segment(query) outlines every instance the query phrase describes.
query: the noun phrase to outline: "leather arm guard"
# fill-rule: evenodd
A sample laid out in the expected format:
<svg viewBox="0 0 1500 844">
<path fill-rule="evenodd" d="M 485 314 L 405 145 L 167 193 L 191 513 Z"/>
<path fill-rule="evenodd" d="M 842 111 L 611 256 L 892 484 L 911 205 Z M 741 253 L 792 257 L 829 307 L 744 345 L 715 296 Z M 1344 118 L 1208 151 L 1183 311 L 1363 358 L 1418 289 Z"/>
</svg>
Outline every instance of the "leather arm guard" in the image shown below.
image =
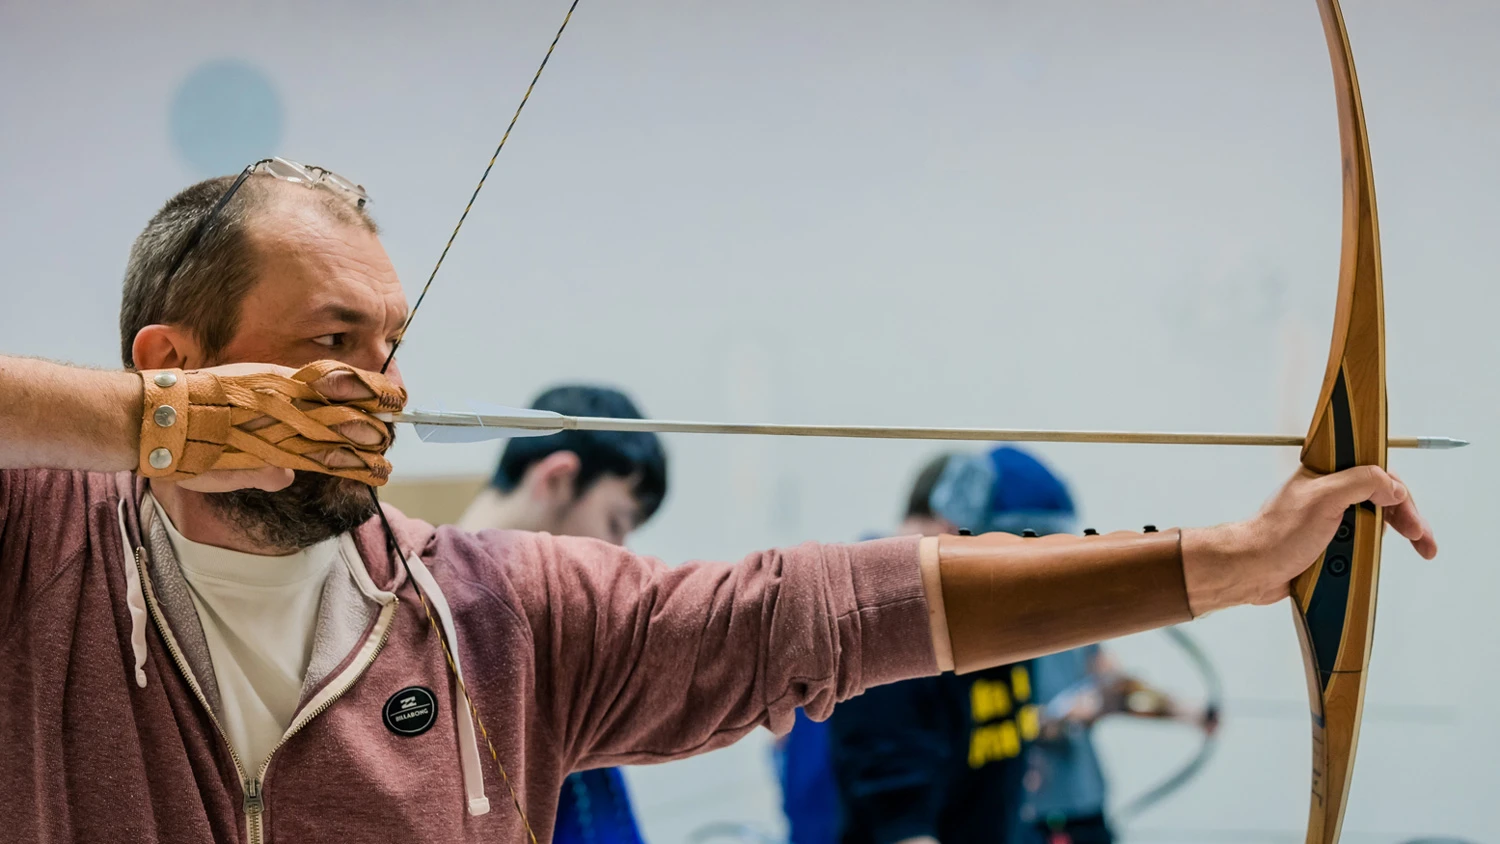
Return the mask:
<svg viewBox="0 0 1500 844">
<path fill-rule="evenodd" d="M 1176 529 L 1155 533 L 1139 534 L 1125 531 L 1082 537 L 1060 534 L 1028 539 L 998 532 L 979 536 L 940 536 L 937 547 L 942 596 L 955 670 L 960 673 L 1005 664 L 1137 632 L 1191 620 L 1181 556 L 1181 531 Z"/>
<path fill-rule="evenodd" d="M 156 370 L 142 372 L 144 397 L 138 473 L 153 480 L 181 481 L 212 470 L 253 469 L 271 466 L 335 475 L 379 487 L 387 481 L 392 467 L 383 455 L 393 441 L 390 425 L 371 414 L 397 412 L 405 405 L 406 392 L 383 375 L 359 370 L 337 361 L 322 360 L 308 365 L 289 376 L 266 372 L 230 377 L 202 371 Z M 335 372 L 348 372 L 374 394 L 370 398 L 348 401 L 334 400 L 320 393 L 313 383 Z M 361 424 L 380 434 L 378 443 L 358 443 L 336 429 L 346 423 Z M 360 466 L 332 466 L 325 462 L 336 452 L 356 458 Z"/>
</svg>

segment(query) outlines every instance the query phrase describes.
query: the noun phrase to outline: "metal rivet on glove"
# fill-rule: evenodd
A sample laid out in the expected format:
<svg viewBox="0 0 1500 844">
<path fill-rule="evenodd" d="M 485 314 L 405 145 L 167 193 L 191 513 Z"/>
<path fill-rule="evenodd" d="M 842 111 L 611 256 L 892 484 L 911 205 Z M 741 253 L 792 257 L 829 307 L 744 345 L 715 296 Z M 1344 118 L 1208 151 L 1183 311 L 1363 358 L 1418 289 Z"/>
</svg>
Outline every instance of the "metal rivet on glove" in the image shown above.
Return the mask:
<svg viewBox="0 0 1500 844">
<path fill-rule="evenodd" d="M 157 408 L 153 415 L 154 422 L 159 427 L 165 428 L 174 425 L 177 419 L 177 414 L 174 407 L 168 405 L 164 405 Z"/>
<path fill-rule="evenodd" d="M 158 387 L 167 388 L 173 387 L 177 382 L 177 377 L 174 373 L 168 372 L 161 372 L 154 376 L 154 382 Z"/>
<path fill-rule="evenodd" d="M 171 466 L 173 462 L 173 455 L 167 448 L 158 448 L 151 451 L 148 456 L 148 460 L 151 466 L 156 469 L 161 470 L 165 469 Z"/>
</svg>

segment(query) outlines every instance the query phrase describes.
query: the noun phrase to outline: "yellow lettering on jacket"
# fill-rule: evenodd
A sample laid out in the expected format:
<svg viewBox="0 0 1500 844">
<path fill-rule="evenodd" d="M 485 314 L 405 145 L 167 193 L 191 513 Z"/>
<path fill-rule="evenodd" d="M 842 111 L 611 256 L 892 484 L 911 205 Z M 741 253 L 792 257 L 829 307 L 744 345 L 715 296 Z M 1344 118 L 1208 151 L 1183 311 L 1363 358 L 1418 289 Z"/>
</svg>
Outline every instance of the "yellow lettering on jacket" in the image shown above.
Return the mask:
<svg viewBox="0 0 1500 844">
<path fill-rule="evenodd" d="M 1017 665 L 1012 668 L 1011 675 L 1011 687 L 1016 701 L 1028 701 L 1031 696 L 1031 690 L 1029 674 L 1025 665 Z"/>
<path fill-rule="evenodd" d="M 1008 720 L 977 728 L 972 732 L 968 758 L 969 767 L 976 769 L 990 762 L 1013 758 L 1020 754 L 1022 742 L 1014 721 Z"/>
<path fill-rule="evenodd" d="M 1034 741 L 1039 734 L 1040 728 L 1038 707 L 1034 704 L 1028 704 L 1020 708 L 1017 717 L 1017 721 L 1022 741 L 1027 742 Z"/>
<path fill-rule="evenodd" d="M 971 686 L 971 719 L 977 725 L 1011 714 L 1013 706 L 1009 689 L 1003 681 L 978 679 Z"/>
</svg>

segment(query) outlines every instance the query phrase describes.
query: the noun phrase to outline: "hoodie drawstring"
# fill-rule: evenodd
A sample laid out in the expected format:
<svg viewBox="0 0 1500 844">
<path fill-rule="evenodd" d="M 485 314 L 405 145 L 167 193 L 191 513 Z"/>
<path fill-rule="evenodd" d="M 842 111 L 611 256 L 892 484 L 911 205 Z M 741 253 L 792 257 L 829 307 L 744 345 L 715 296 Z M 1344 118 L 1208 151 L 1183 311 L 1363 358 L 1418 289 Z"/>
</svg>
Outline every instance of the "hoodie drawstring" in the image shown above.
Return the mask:
<svg viewBox="0 0 1500 844">
<path fill-rule="evenodd" d="M 125 501 L 122 497 L 118 506 L 118 518 L 122 544 L 122 562 L 127 591 L 126 595 L 128 611 L 131 619 L 131 644 L 134 666 L 134 678 L 138 687 L 144 689 L 147 685 L 147 676 L 144 670 L 147 656 L 146 621 L 148 615 L 143 592 L 137 558 L 132 552 L 133 545 L 126 527 L 126 516 Z"/>
<path fill-rule="evenodd" d="M 427 598 L 440 622 L 458 681 L 454 684 L 456 701 L 461 711 L 456 717 L 461 766 L 469 815 L 476 816 L 490 812 L 489 800 L 485 795 L 482 768 L 470 701 L 466 695 L 459 655 L 459 647 L 451 612 L 441 589 L 427 568 L 417 556 L 411 554 L 405 558 L 408 571 L 416 585 Z"/>
</svg>

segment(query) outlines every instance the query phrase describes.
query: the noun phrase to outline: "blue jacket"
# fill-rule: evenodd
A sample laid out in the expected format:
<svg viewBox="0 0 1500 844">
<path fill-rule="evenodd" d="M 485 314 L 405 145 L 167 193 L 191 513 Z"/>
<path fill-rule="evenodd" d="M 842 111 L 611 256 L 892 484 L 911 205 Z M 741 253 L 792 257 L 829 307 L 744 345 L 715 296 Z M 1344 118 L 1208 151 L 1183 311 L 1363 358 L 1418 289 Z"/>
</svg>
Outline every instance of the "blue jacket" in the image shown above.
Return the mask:
<svg viewBox="0 0 1500 844">
<path fill-rule="evenodd" d="M 618 768 L 605 768 L 574 773 L 566 778 L 561 794 L 553 840 L 554 844 L 642 844 L 642 839 L 631 807 L 623 776 Z"/>
</svg>

